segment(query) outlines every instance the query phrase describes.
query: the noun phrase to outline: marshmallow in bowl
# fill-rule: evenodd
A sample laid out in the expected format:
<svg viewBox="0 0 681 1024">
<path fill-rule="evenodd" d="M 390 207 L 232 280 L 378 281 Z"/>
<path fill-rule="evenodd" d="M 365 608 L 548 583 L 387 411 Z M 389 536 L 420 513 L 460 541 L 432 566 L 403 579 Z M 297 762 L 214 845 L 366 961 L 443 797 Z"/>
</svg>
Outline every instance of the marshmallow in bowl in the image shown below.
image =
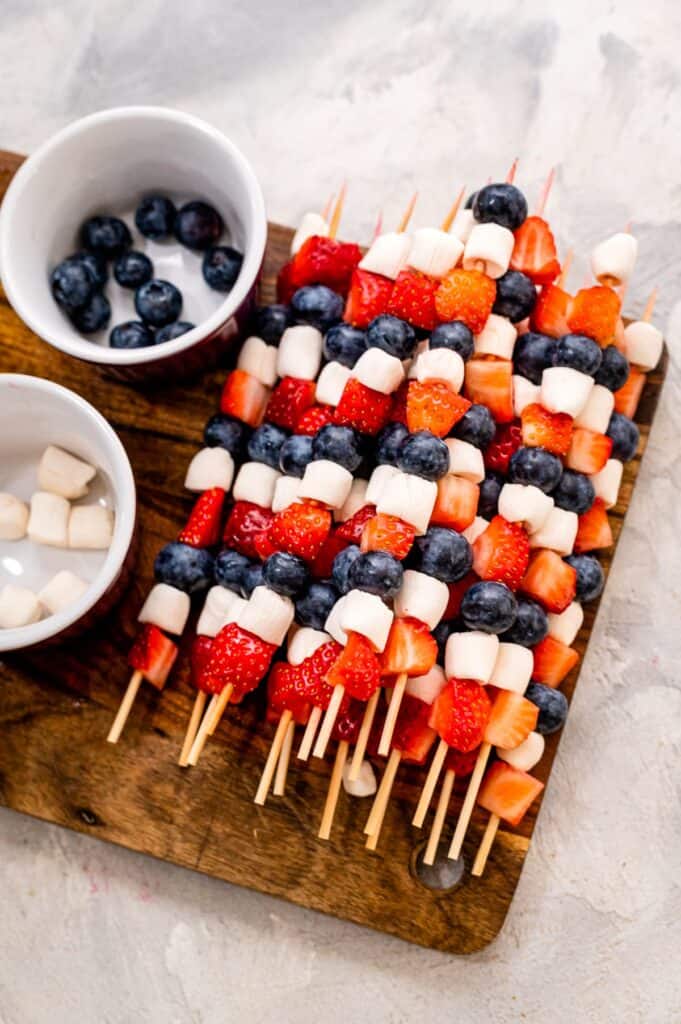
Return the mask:
<svg viewBox="0 0 681 1024">
<path fill-rule="evenodd" d="M 0 496 L 0 540 L 19 540 L 26 535 L 29 516 L 29 510 L 27 505 L 14 495 L 2 492 Z"/>
<path fill-rule="evenodd" d="M 54 445 L 48 445 L 41 458 L 38 469 L 38 484 L 42 491 L 49 492 L 70 500 L 76 499 L 86 495 L 88 491 L 88 485 L 97 473 L 95 467 Z"/>
<path fill-rule="evenodd" d="M 69 502 L 62 496 L 44 491 L 38 491 L 32 497 L 30 503 L 30 511 L 27 529 L 29 539 L 36 543 L 65 549 L 68 545 L 68 524 L 71 510 Z"/>
<path fill-rule="evenodd" d="M 42 615 L 42 606 L 36 594 L 28 588 L 7 583 L 0 591 L 0 628 L 5 629 L 17 628 L 38 622 Z"/>
<path fill-rule="evenodd" d="M 90 550 L 106 550 L 112 545 L 114 518 L 111 510 L 101 504 L 75 506 L 71 509 L 68 524 L 68 548 Z"/>
<path fill-rule="evenodd" d="M 38 599 L 51 614 L 56 614 L 80 599 L 88 588 L 90 584 L 68 570 L 61 570 L 38 592 Z"/>
</svg>

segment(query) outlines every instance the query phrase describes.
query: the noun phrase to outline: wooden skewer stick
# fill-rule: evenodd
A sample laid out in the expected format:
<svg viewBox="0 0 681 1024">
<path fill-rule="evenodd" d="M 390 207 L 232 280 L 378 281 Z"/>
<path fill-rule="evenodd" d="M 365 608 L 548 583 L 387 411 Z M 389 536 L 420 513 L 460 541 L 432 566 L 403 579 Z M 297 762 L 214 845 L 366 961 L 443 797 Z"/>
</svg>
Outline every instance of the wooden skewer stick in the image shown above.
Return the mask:
<svg viewBox="0 0 681 1024">
<path fill-rule="evenodd" d="M 445 774 L 427 846 L 422 861 L 429 866 L 434 863 L 438 848 L 448 808 L 455 779 L 455 774 L 452 769 L 448 769 Z"/>
<path fill-rule="evenodd" d="M 360 772 L 374 719 L 380 694 L 380 688 L 377 688 L 372 695 L 367 703 L 354 750 L 348 777 L 350 781 L 356 781 L 359 777 Z"/>
<path fill-rule="evenodd" d="M 402 233 L 406 231 L 410 221 L 419 195 L 417 190 L 412 196 L 405 211 L 397 228 L 397 233 Z"/>
<path fill-rule="evenodd" d="M 554 183 L 555 175 L 555 168 L 551 168 L 543 187 L 537 206 L 535 215 L 538 217 L 542 217 L 552 188 Z"/>
<path fill-rule="evenodd" d="M 466 186 L 464 185 L 461 189 L 450 209 L 441 226 L 441 230 L 448 232 L 450 229 L 458 213 L 465 194 L 465 190 Z"/>
<path fill-rule="evenodd" d="M 378 747 L 378 754 L 382 757 L 387 757 L 390 750 L 390 746 L 398 715 L 402 702 L 407 682 L 408 677 L 406 673 L 401 673 L 395 682 Z"/>
<path fill-rule="evenodd" d="M 196 765 L 208 739 L 214 730 L 212 729 L 213 719 L 218 709 L 226 707 L 233 691 L 233 684 L 227 684 L 219 695 L 213 695 L 205 713 L 188 757 L 188 764 L 192 766 Z M 222 712 L 221 710 L 217 720 L 219 722 Z"/>
<path fill-rule="evenodd" d="M 269 752 L 254 800 L 257 805 L 264 805 L 273 779 L 292 716 L 291 711 L 285 710 L 281 716 Z"/>
<path fill-rule="evenodd" d="M 401 759 L 401 752 L 395 748 L 393 748 L 370 815 L 364 830 L 369 837 L 365 845 L 370 850 L 376 849 L 396 775 Z"/>
<path fill-rule="evenodd" d="M 422 827 L 449 748 L 448 744 L 441 739 L 431 762 L 429 769 L 412 822 L 415 827 Z"/>
<path fill-rule="evenodd" d="M 348 741 L 343 740 L 339 742 L 320 827 L 318 834 L 319 838 L 325 840 L 329 839 L 341 787 L 343 770 L 347 759 L 349 747 Z"/>
<path fill-rule="evenodd" d="M 319 723 L 322 716 L 322 711 L 321 707 L 315 706 L 311 710 L 297 756 L 299 760 L 308 761 Z"/>
<path fill-rule="evenodd" d="M 656 285 L 653 289 L 649 297 L 641 319 L 645 322 L 649 322 L 652 318 L 658 296 L 658 289 Z"/>
<path fill-rule="evenodd" d="M 328 706 L 312 753 L 314 757 L 323 758 L 337 717 L 344 694 L 345 688 L 340 684 L 335 686 Z"/>
<path fill-rule="evenodd" d="M 574 255 L 573 249 L 569 249 L 567 252 L 561 268 L 561 271 L 555 283 L 557 287 L 564 288 L 572 263 Z"/>
<path fill-rule="evenodd" d="M 506 179 L 506 183 L 512 184 L 514 182 L 517 170 L 519 159 L 520 158 L 516 157 L 513 162 L 508 172 Z"/>
<path fill-rule="evenodd" d="M 485 741 L 481 746 L 470 781 L 448 853 L 448 857 L 452 859 L 458 859 L 473 811 L 485 768 L 491 752 L 491 744 Z"/>
<path fill-rule="evenodd" d="M 206 691 L 199 690 L 196 695 L 195 699 L 180 755 L 178 763 L 182 768 L 188 766 L 188 758 L 197 733 L 204 710 L 207 698 Z"/>
<path fill-rule="evenodd" d="M 478 877 L 482 876 L 490 852 L 500 823 L 500 819 L 496 814 L 491 814 L 471 871 L 472 875 Z"/>
<path fill-rule="evenodd" d="M 343 182 L 335 203 L 329 226 L 329 237 L 333 239 L 336 237 L 340 224 L 347 188 L 347 183 Z"/>
<path fill-rule="evenodd" d="M 222 691 L 218 696 L 213 709 L 208 725 L 208 736 L 212 736 L 217 729 L 224 713 L 233 693 L 233 686 L 229 685 L 224 687 Z"/>
<path fill-rule="evenodd" d="M 118 742 L 144 677 L 142 672 L 137 670 L 132 675 L 107 737 L 107 741 L 114 744 Z"/>
<path fill-rule="evenodd" d="M 333 192 L 329 197 L 322 211 L 321 215 L 324 220 L 328 222 L 334 202 L 335 196 Z"/>
<path fill-rule="evenodd" d="M 276 771 L 273 789 L 274 796 L 284 796 L 295 730 L 296 723 L 292 719 L 289 723 L 281 750 Z"/>
<path fill-rule="evenodd" d="M 382 210 L 380 210 L 377 217 L 375 228 L 373 233 L 372 242 L 376 240 L 382 231 L 383 223 L 383 214 Z"/>
</svg>

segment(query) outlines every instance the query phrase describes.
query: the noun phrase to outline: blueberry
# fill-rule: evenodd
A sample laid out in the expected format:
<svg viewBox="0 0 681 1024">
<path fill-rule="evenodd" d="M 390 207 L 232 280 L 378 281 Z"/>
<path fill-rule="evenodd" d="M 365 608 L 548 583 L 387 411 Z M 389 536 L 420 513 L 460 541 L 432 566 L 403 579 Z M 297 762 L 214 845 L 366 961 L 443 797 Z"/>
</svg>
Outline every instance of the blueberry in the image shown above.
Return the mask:
<svg viewBox="0 0 681 1024">
<path fill-rule="evenodd" d="M 354 562 L 362 555 L 359 546 L 355 545 L 350 545 L 341 551 L 334 558 L 332 569 L 332 581 L 339 594 L 343 595 L 349 592 L 352 587 L 349 581 L 349 575 L 350 569 Z"/>
<path fill-rule="evenodd" d="M 53 297 L 59 306 L 67 312 L 72 312 L 88 303 L 99 286 L 96 282 L 95 275 L 79 256 L 73 256 L 64 260 L 55 267 L 50 276 L 50 285 Z"/>
<path fill-rule="evenodd" d="M 517 615 L 514 624 L 503 634 L 502 641 L 519 644 L 526 647 L 533 647 L 544 639 L 548 631 L 548 620 L 546 612 L 535 602 L 525 598 L 516 598 L 517 604 Z"/>
<path fill-rule="evenodd" d="M 431 526 L 424 535 L 417 537 L 414 546 L 418 559 L 418 565 L 421 571 L 446 583 L 451 583 L 459 580 L 471 569 L 473 556 L 471 546 L 463 535 L 443 527 Z"/>
<path fill-rule="evenodd" d="M 352 368 L 367 347 L 367 340 L 365 332 L 347 323 L 341 323 L 332 327 L 327 333 L 324 339 L 323 348 L 324 355 L 327 360 L 337 362 L 348 368 Z"/>
<path fill-rule="evenodd" d="M 622 388 L 628 379 L 630 370 L 628 360 L 613 344 L 602 350 L 602 359 L 600 367 L 595 377 L 595 382 L 614 392 Z"/>
<path fill-rule="evenodd" d="M 460 613 L 466 626 L 472 630 L 478 630 L 492 634 L 502 633 L 511 628 L 517 616 L 517 602 L 513 593 L 504 583 L 489 581 L 482 581 L 472 585 L 466 592 L 461 603 Z"/>
<path fill-rule="evenodd" d="M 312 460 L 312 450 L 313 438 L 306 435 L 292 435 L 286 439 L 281 448 L 279 466 L 282 472 L 290 476 L 302 478 L 306 467 Z"/>
<path fill-rule="evenodd" d="M 224 246 L 212 246 L 205 252 L 202 263 L 202 271 L 204 279 L 211 288 L 220 292 L 227 293 L 231 291 L 237 280 L 243 263 L 243 255 L 232 247 L 223 245 Z"/>
<path fill-rule="evenodd" d="M 409 429 L 402 423 L 394 422 L 386 425 L 377 435 L 375 447 L 375 456 L 377 464 L 384 464 L 397 466 L 398 455 L 403 443 L 409 436 Z"/>
<path fill-rule="evenodd" d="M 212 415 L 206 424 L 204 431 L 204 444 L 209 447 L 222 447 L 229 451 L 235 460 L 244 456 L 251 431 L 247 425 L 222 413 Z"/>
<path fill-rule="evenodd" d="M 452 321 L 438 324 L 430 335 L 429 346 L 432 349 L 441 347 L 456 351 L 465 362 L 472 356 L 474 349 L 474 335 L 463 321 Z"/>
<path fill-rule="evenodd" d="M 517 187 L 508 183 L 495 183 L 483 187 L 476 193 L 472 208 L 475 219 L 481 223 L 493 222 L 514 231 L 525 221 L 528 211 L 526 199 Z"/>
<path fill-rule="evenodd" d="M 87 268 L 93 279 L 96 288 L 102 289 L 106 284 L 108 279 L 107 263 L 94 253 L 86 250 L 82 250 L 74 254 L 72 258 L 79 261 Z"/>
<path fill-rule="evenodd" d="M 416 335 L 412 326 L 398 317 L 387 314 L 381 314 L 370 322 L 367 331 L 367 348 L 376 347 L 401 360 L 409 358 L 413 355 L 417 341 Z"/>
<path fill-rule="evenodd" d="M 327 424 L 321 428 L 313 438 L 312 449 L 313 460 L 327 460 L 337 463 L 352 473 L 356 471 L 362 460 L 361 438 L 357 431 L 350 427 Z"/>
<path fill-rule="evenodd" d="M 493 313 L 510 319 L 513 323 L 517 323 L 529 317 L 534 307 L 537 297 L 536 289 L 529 277 L 519 271 L 509 270 L 496 280 L 496 296 L 492 311 Z"/>
<path fill-rule="evenodd" d="M 514 349 L 513 358 L 514 372 L 524 377 L 536 385 L 540 385 L 543 371 L 552 365 L 553 350 L 556 344 L 555 339 L 537 332 L 529 331 L 518 338 Z"/>
<path fill-rule="evenodd" d="M 472 209 L 476 198 L 478 193 L 477 191 L 470 194 L 467 198 L 464 205 L 464 209 Z"/>
<path fill-rule="evenodd" d="M 566 334 L 558 339 L 552 351 L 552 365 L 572 368 L 593 377 L 599 370 L 602 359 L 602 350 L 596 342 L 584 335 L 574 334 Z"/>
<path fill-rule="evenodd" d="M 176 206 L 167 196 L 157 195 L 144 198 L 140 203 L 135 214 L 135 224 L 142 235 L 153 240 L 158 240 L 166 238 L 172 234 L 176 215 Z"/>
<path fill-rule="evenodd" d="M 123 287 L 135 289 L 149 281 L 153 276 L 153 265 L 151 261 L 144 253 L 134 250 L 129 250 L 118 258 L 114 265 L 114 276 L 117 283 Z"/>
<path fill-rule="evenodd" d="M 605 579 L 603 570 L 597 558 L 591 555 L 583 554 L 567 556 L 564 560 L 575 569 L 577 574 L 576 587 L 576 599 L 581 602 L 588 602 L 598 597 L 603 590 Z"/>
<path fill-rule="evenodd" d="M 162 327 L 178 319 L 182 308 L 182 296 L 179 290 L 171 283 L 160 279 L 153 279 L 140 287 L 135 294 L 135 309 L 142 320 L 153 327 Z"/>
<path fill-rule="evenodd" d="M 204 549 L 196 548 L 180 542 L 172 542 L 164 546 L 157 556 L 154 565 L 154 573 L 156 581 L 168 584 L 191 595 L 196 594 L 207 589 L 213 581 L 214 567 L 214 556 Z"/>
<path fill-rule="evenodd" d="M 563 469 L 561 461 L 557 456 L 540 447 L 521 447 L 512 454 L 509 465 L 509 479 L 514 483 L 536 486 L 546 493 L 551 492 L 559 483 Z"/>
<path fill-rule="evenodd" d="M 635 423 L 623 414 L 612 412 L 606 433 L 613 442 L 611 457 L 626 462 L 633 458 L 637 451 L 639 440 L 639 430 Z"/>
<path fill-rule="evenodd" d="M 430 481 L 435 481 L 446 475 L 449 469 L 449 452 L 446 443 L 426 429 L 409 435 L 403 444 L 398 454 L 397 465 L 404 472 L 418 476 Z"/>
<path fill-rule="evenodd" d="M 303 286 L 295 292 L 291 301 L 292 314 L 296 322 L 312 325 L 324 334 L 341 319 L 344 306 L 342 297 L 323 284 Z"/>
<path fill-rule="evenodd" d="M 432 631 L 432 635 L 436 642 L 438 647 L 438 662 L 444 665 L 446 643 L 451 631 L 451 623 L 442 620 Z"/>
<path fill-rule="evenodd" d="M 176 321 L 161 328 L 156 332 L 155 339 L 156 344 L 160 344 L 169 341 L 173 340 L 187 333 L 195 328 L 195 324 L 185 321 Z"/>
<path fill-rule="evenodd" d="M 245 598 L 249 598 L 256 587 L 263 584 L 263 567 L 261 563 L 257 562 L 253 562 L 245 569 L 242 579 L 242 593 Z"/>
<path fill-rule="evenodd" d="M 154 334 L 143 322 L 133 320 L 116 325 L 112 330 L 109 337 L 109 343 L 112 348 L 119 349 L 130 349 L 146 347 L 154 344 Z"/>
<path fill-rule="evenodd" d="M 400 589 L 403 581 L 403 569 L 399 560 L 386 551 L 376 550 L 363 553 L 353 559 L 348 570 L 348 582 L 351 589 L 359 589 L 376 595 L 384 599 L 394 597 Z"/>
<path fill-rule="evenodd" d="M 563 727 L 568 713 L 568 700 L 560 690 L 531 681 L 523 695 L 539 709 L 539 713 L 535 731 L 543 735 L 548 735 L 554 733 Z"/>
<path fill-rule="evenodd" d="M 319 630 L 323 630 L 326 620 L 338 598 L 339 594 L 333 585 L 327 582 L 312 582 L 304 593 L 295 603 L 295 619 L 298 624 Z"/>
<path fill-rule="evenodd" d="M 110 216 L 94 216 L 83 223 L 80 231 L 81 241 L 84 248 L 96 254 L 104 260 L 114 260 L 132 245 L 132 236 L 127 226 L 121 219 Z"/>
<path fill-rule="evenodd" d="M 272 304 L 268 306 L 260 307 L 255 313 L 253 325 L 253 333 L 264 340 L 268 344 L 277 346 L 285 329 L 293 324 L 293 320 L 290 309 L 287 305 L 279 304 Z"/>
<path fill-rule="evenodd" d="M 451 436 L 469 443 L 482 450 L 486 449 L 494 437 L 496 429 L 495 422 L 489 410 L 485 405 L 473 404 L 456 424 L 451 432 Z"/>
<path fill-rule="evenodd" d="M 595 499 L 595 491 L 592 483 L 588 476 L 574 470 L 564 469 L 560 480 L 552 495 L 555 505 L 561 509 L 582 515 L 590 509 Z"/>
<path fill-rule="evenodd" d="M 232 549 L 224 549 L 215 557 L 214 570 L 214 580 L 216 584 L 227 588 L 237 593 L 241 593 L 245 572 L 251 564 L 250 560 L 245 556 Z"/>
<path fill-rule="evenodd" d="M 293 597 L 305 588 L 309 579 L 309 573 L 304 561 L 297 556 L 283 552 L 276 552 L 267 558 L 263 565 L 263 581 L 271 589 L 283 596 Z"/>
<path fill-rule="evenodd" d="M 83 333 L 92 333 L 107 327 L 111 317 L 111 309 L 109 301 L 103 293 L 95 292 L 87 303 L 71 313 L 71 320 L 77 330 Z"/>
<path fill-rule="evenodd" d="M 203 251 L 217 243 L 223 231 L 223 222 L 219 213 L 210 205 L 202 201 L 192 201 L 181 207 L 176 216 L 174 226 L 174 233 L 179 242 L 188 248 L 197 251 Z"/>
<path fill-rule="evenodd" d="M 500 492 L 504 483 L 504 477 L 499 473 L 492 470 L 486 470 L 485 476 L 484 480 L 480 483 L 478 506 L 478 515 L 490 521 L 498 512 L 498 501 Z"/>
<path fill-rule="evenodd" d="M 278 470 L 281 448 L 289 436 L 287 431 L 273 424 L 265 422 L 251 434 L 247 447 L 247 453 L 250 461 L 259 462 Z"/>
</svg>

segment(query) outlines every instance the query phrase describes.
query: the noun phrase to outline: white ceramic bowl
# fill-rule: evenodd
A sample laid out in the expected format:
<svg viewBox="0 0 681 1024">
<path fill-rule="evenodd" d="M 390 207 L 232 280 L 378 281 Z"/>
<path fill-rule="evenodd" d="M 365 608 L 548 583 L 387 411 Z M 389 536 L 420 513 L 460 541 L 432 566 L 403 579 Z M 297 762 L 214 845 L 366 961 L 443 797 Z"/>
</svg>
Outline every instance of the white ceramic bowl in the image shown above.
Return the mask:
<svg viewBox="0 0 681 1024">
<path fill-rule="evenodd" d="M 0 272 L 6 293 L 14 309 L 36 334 L 65 353 L 104 366 L 124 378 L 137 379 L 181 374 L 209 363 L 236 335 L 251 313 L 267 235 L 267 224 L 261 188 L 249 163 L 233 143 L 209 124 L 189 115 L 163 107 L 120 107 L 87 116 L 59 132 L 25 161 L 11 182 L 0 210 Z M 49 273 L 60 260 L 81 247 L 77 237 L 81 223 L 96 212 L 129 216 L 143 196 L 161 192 L 180 202 L 204 198 L 221 212 L 231 242 L 245 255 L 236 286 L 222 299 L 217 292 L 214 310 L 190 332 L 161 345 L 129 350 L 112 349 L 80 335 L 54 301 L 49 286 Z M 192 320 L 192 309 L 184 308 L 182 318 Z M 140 249 L 141 236 L 135 232 L 133 246 Z M 191 253 L 200 280 L 200 261 Z"/>
<path fill-rule="evenodd" d="M 88 626 L 99 615 L 107 611 L 117 597 L 131 564 L 136 512 L 136 496 L 133 474 L 125 451 L 117 435 L 101 414 L 74 392 L 44 379 L 24 375 L 0 374 L 0 491 L 8 491 L 27 501 L 37 488 L 36 471 L 41 454 L 50 443 L 60 446 L 96 466 L 98 471 L 87 500 L 102 500 L 115 509 L 113 542 L 108 552 L 80 552 L 57 549 L 33 543 L 27 539 L 16 541 L 0 540 L 0 587 L 7 583 L 23 584 L 36 591 L 58 571 L 67 567 L 91 583 L 81 599 L 62 611 L 31 625 L 12 629 L 0 629 L 0 652 L 32 646 Z"/>
</svg>

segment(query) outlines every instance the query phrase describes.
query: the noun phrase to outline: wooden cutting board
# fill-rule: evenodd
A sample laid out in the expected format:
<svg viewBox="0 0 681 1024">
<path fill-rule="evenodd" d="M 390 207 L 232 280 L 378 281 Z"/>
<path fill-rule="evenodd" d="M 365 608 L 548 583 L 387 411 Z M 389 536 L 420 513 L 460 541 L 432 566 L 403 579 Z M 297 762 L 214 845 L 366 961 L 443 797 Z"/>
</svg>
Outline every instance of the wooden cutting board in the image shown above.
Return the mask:
<svg viewBox="0 0 681 1024">
<path fill-rule="evenodd" d="M 134 634 L 136 614 L 151 583 L 153 559 L 160 546 L 176 535 L 192 503 L 182 487 L 187 462 L 201 443 L 203 423 L 217 409 L 224 368 L 193 382 L 144 391 L 107 378 L 97 369 L 58 353 L 31 333 L 0 294 L 0 370 L 48 377 L 83 395 L 111 421 L 128 451 L 138 485 L 140 540 L 136 576 L 120 606 L 92 632 L 65 645 L 7 657 L 0 665 L 0 801 L 9 808 L 190 868 L 443 951 L 463 954 L 481 949 L 498 934 L 512 899 L 536 820 L 537 804 L 515 831 L 501 827 L 483 878 L 473 879 L 468 871 L 487 817 L 476 811 L 463 851 L 467 866 L 459 886 L 446 892 L 427 888 L 414 872 L 415 857 L 427 838 L 410 824 L 424 770 L 401 768 L 376 855 L 365 851 L 362 831 L 370 803 L 341 795 L 330 843 L 316 839 L 329 778 L 331 753 L 325 763 L 313 760 L 300 768 L 293 758 L 286 798 L 270 798 L 264 809 L 254 806 L 253 797 L 272 735 L 256 699 L 228 712 L 214 741 L 208 744 L 198 767 L 187 772 L 176 763 L 194 696 L 184 655 L 163 694 L 143 685 L 120 744 L 113 747 L 104 741 L 129 674 L 125 659 Z M 660 368 L 649 377 L 636 419 L 642 432 L 639 456 L 626 466 L 620 500 L 611 517 L 615 538 L 619 537 L 666 370 L 666 355 Z M 260 297 L 272 301 L 276 271 L 287 257 L 292 230 L 271 224 Z M 0 197 L 23 158 L 0 151 Z M 535 774 L 547 780 L 560 737 L 553 735 Z M 576 647 L 584 654 L 598 604 L 590 605 Z M 577 681 L 575 671 L 562 689 L 570 698 Z M 612 556 L 601 559 L 607 573 Z"/>
</svg>

